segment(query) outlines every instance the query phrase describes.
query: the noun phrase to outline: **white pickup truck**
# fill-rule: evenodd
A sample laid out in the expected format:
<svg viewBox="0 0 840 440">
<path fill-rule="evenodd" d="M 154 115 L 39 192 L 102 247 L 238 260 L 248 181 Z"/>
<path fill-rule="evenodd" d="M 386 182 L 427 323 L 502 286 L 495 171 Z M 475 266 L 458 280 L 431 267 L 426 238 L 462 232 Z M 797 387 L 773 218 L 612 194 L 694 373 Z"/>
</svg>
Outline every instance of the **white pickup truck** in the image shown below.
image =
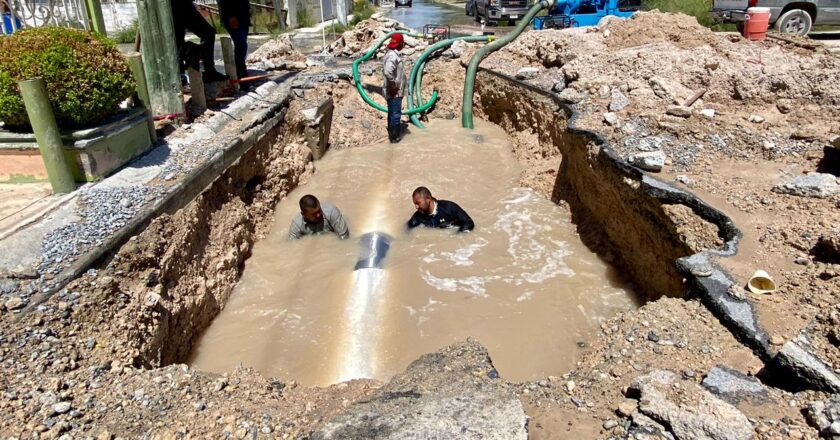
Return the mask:
<svg viewBox="0 0 840 440">
<path fill-rule="evenodd" d="M 741 29 L 745 20 L 746 10 L 750 7 L 766 7 L 771 9 L 770 23 L 778 32 L 805 35 L 809 33 L 814 25 L 840 25 L 840 0 L 713 0 L 713 16 L 725 22 L 735 23 Z"/>
</svg>

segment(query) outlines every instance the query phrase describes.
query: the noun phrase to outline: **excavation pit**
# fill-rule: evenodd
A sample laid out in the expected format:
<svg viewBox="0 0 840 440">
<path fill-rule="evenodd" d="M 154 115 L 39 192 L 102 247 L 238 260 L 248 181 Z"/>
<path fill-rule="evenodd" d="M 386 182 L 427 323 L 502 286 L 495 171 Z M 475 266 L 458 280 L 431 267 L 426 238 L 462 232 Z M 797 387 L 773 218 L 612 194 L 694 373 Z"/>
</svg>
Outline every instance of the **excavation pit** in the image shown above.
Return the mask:
<svg viewBox="0 0 840 440">
<path fill-rule="evenodd" d="M 568 371 L 606 318 L 635 307 L 637 301 L 609 265 L 582 244 L 566 211 L 541 195 L 518 184 L 523 168 L 514 157 L 509 137 L 498 127 L 482 122 L 474 133 L 463 129 L 454 121 L 434 120 L 427 130 L 417 131 L 396 145 L 381 143 L 362 148 L 333 151 L 316 164 L 316 173 L 278 205 L 270 236 L 257 243 L 228 304 L 199 341 L 191 362 L 202 370 L 224 373 L 241 363 L 272 377 L 320 386 L 357 378 L 385 379 L 401 371 L 420 355 L 473 336 L 486 346 L 500 374 L 510 381 L 536 380 Z M 351 230 L 351 240 L 340 241 L 333 235 L 288 242 L 289 220 L 298 212 L 297 199 L 308 192 L 340 207 Z M 424 229 L 407 231 L 406 221 L 415 210 L 410 196 L 415 187 L 428 185 L 437 198 L 456 201 L 469 212 L 478 227 L 470 233 Z M 359 256 L 358 238 L 373 231 L 390 235 L 390 248 L 381 268 L 352 270 Z"/>
</svg>

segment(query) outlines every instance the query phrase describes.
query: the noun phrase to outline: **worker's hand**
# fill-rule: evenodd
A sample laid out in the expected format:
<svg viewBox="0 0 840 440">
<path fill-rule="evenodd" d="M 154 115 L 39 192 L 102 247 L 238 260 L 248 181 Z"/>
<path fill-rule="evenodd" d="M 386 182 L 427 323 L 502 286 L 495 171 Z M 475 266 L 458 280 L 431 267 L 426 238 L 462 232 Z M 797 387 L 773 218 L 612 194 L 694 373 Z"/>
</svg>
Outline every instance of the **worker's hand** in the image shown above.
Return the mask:
<svg viewBox="0 0 840 440">
<path fill-rule="evenodd" d="M 231 29 L 239 29 L 239 23 L 237 18 L 236 17 L 232 17 L 228 19 L 228 24 Z"/>
</svg>

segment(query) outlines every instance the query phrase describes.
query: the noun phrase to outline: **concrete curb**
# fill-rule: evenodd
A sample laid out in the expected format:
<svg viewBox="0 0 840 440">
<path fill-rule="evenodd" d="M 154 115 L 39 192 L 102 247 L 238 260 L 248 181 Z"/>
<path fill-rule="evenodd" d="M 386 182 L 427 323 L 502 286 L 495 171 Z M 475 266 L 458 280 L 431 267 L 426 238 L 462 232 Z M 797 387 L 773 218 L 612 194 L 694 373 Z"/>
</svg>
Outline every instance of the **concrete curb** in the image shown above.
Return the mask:
<svg viewBox="0 0 840 440">
<path fill-rule="evenodd" d="M 281 92 L 280 99 L 270 103 L 260 115 L 233 140 L 218 151 L 206 162 L 192 170 L 161 197 L 139 211 L 130 222 L 115 232 L 101 245 L 93 248 L 60 273 L 55 279 L 53 287 L 34 296 L 25 309 L 18 314 L 19 318 L 38 306 L 105 257 L 112 253 L 140 231 L 152 220 L 163 213 L 173 213 L 182 208 L 200 194 L 227 169 L 252 148 L 262 136 L 279 123 L 285 119 L 287 106 L 291 99 L 291 88 Z M 217 114 L 202 124 L 195 124 L 193 132 L 199 135 L 191 137 L 187 141 L 196 141 L 214 136 L 221 131 L 232 116 L 238 117 L 249 111 L 251 106 L 258 102 L 255 97 L 262 98 L 268 97 L 275 93 L 280 84 L 274 81 L 268 81 L 253 92 L 237 100 L 227 108 L 223 114 Z"/>
<path fill-rule="evenodd" d="M 689 207 L 702 218 L 718 226 L 720 237 L 725 240 L 723 250 L 708 250 L 678 259 L 675 263 L 680 274 L 684 276 L 688 296 L 698 298 L 739 341 L 753 351 L 765 364 L 769 370 L 777 370 L 793 376 L 800 386 L 835 392 L 840 392 L 840 377 L 830 367 L 811 351 L 807 338 L 807 329 L 776 352 L 769 342 L 769 335 L 760 323 L 754 307 L 748 298 L 740 299 L 729 294 L 730 287 L 739 285 L 729 273 L 713 264 L 710 257 L 715 256 L 724 257 L 736 255 L 742 234 L 730 218 L 692 193 L 656 179 L 623 159 L 612 149 L 606 137 L 599 133 L 575 127 L 581 115 L 576 107 L 560 100 L 557 94 L 520 81 L 508 75 L 481 68 L 481 72 L 495 76 L 553 100 L 568 116 L 568 131 L 588 137 L 600 148 L 599 155 L 604 157 L 620 172 L 641 180 L 640 188 L 649 196 L 666 203 L 680 203 Z"/>
</svg>

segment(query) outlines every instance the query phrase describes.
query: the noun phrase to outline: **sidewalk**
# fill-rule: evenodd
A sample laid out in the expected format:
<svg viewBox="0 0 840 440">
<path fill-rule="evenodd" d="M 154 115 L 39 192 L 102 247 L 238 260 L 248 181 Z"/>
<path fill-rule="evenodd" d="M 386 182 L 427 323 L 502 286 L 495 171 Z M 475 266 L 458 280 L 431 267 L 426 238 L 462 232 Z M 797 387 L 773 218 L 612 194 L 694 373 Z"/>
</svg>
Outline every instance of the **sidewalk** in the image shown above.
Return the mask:
<svg viewBox="0 0 840 440">
<path fill-rule="evenodd" d="M 160 140 L 150 151 L 99 182 L 84 184 L 70 195 L 45 195 L 45 184 L 27 184 L 14 188 L 0 186 L 0 247 L 5 251 L 0 254 L 0 306 L 12 299 L 16 309 L 34 305 L 85 271 L 136 233 L 161 212 L 173 212 L 190 201 L 258 139 L 266 126 L 275 126 L 284 116 L 282 109 L 288 105 L 293 81 L 297 73 L 280 72 L 249 94 L 243 95 L 217 111 L 209 111 L 196 123 L 184 125 Z"/>
</svg>

